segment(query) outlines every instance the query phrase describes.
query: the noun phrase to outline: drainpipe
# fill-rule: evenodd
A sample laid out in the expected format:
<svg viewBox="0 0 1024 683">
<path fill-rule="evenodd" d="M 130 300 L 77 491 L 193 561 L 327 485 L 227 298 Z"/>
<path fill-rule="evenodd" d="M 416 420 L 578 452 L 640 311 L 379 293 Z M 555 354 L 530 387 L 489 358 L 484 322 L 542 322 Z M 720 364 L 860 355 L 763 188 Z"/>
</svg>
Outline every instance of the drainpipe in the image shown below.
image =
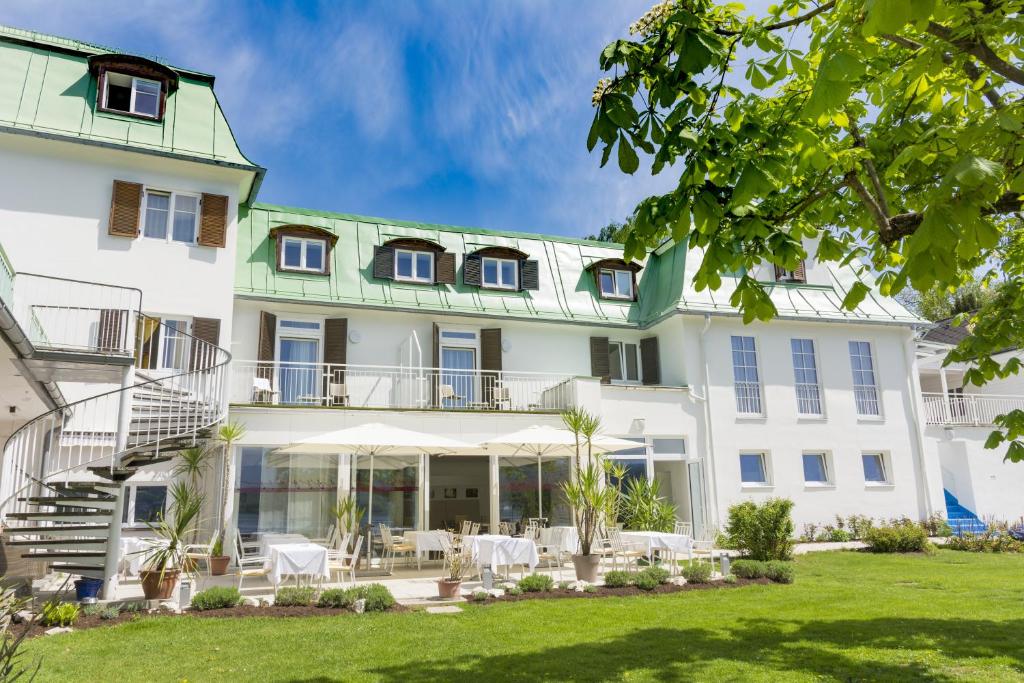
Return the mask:
<svg viewBox="0 0 1024 683">
<path fill-rule="evenodd" d="M 719 525 L 719 505 L 718 507 L 716 460 L 714 452 L 714 436 L 712 428 L 711 415 L 710 372 L 706 352 L 705 337 L 711 323 L 711 315 L 706 313 L 704 317 L 704 323 L 699 336 L 699 350 L 703 377 L 704 393 L 704 421 L 707 471 L 709 476 L 705 476 L 705 492 L 708 502 L 708 513 L 715 528 Z"/>
</svg>

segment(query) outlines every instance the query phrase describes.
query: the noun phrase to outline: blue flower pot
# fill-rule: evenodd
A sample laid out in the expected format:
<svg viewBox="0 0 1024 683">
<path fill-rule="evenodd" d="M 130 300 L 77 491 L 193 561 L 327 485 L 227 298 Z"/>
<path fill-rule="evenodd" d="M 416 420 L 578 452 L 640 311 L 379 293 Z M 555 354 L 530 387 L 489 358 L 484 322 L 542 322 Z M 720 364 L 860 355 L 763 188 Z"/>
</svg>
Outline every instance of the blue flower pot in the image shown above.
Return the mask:
<svg viewBox="0 0 1024 683">
<path fill-rule="evenodd" d="M 76 594 L 76 599 L 80 602 L 86 599 L 96 599 L 103 586 L 103 580 L 92 578 L 82 578 L 74 582 Z"/>
</svg>

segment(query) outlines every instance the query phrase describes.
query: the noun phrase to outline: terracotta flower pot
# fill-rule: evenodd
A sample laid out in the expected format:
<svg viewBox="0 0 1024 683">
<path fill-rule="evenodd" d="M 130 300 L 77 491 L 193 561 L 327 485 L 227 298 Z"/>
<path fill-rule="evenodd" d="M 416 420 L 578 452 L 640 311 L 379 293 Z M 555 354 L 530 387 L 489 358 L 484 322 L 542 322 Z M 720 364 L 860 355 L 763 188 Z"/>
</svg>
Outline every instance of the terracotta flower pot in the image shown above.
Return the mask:
<svg viewBox="0 0 1024 683">
<path fill-rule="evenodd" d="M 590 555 L 573 555 L 572 558 L 576 574 L 577 580 L 592 583 L 596 583 L 601 559 L 599 555 L 592 554 Z"/>
<path fill-rule="evenodd" d="M 210 570 L 212 575 L 219 576 L 226 574 L 230 561 L 230 556 L 212 556 L 210 559 Z"/>
<path fill-rule="evenodd" d="M 448 599 L 458 597 L 460 596 L 460 592 L 461 580 L 457 581 L 453 581 L 442 579 L 437 581 L 439 597 Z"/>
<path fill-rule="evenodd" d="M 161 571 L 156 571 L 144 570 L 140 572 L 141 583 L 145 598 L 149 600 L 165 600 L 171 597 L 181 571 L 175 569 L 164 570 L 161 577 Z"/>
</svg>

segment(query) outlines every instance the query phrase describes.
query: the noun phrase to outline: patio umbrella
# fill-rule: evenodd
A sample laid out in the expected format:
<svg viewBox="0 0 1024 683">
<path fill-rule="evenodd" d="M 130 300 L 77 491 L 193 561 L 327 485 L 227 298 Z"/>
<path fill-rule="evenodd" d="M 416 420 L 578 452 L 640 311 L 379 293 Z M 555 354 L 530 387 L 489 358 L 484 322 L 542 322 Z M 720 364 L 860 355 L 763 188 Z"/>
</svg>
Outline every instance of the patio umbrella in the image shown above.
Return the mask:
<svg viewBox="0 0 1024 683">
<path fill-rule="evenodd" d="M 363 455 L 396 455 L 449 454 L 478 450 L 471 444 L 439 435 L 420 432 L 378 423 L 369 423 L 303 439 L 276 451 L 280 453 L 333 454 L 341 452 Z"/>
<path fill-rule="evenodd" d="M 576 454 L 576 436 L 572 431 L 562 428 L 535 425 L 525 429 L 488 439 L 479 444 L 490 454 L 509 456 L 525 455 L 544 456 L 571 456 Z M 638 442 L 597 434 L 591 441 L 591 451 L 596 454 L 614 452 L 639 447 Z M 587 450 L 585 441 L 581 436 L 580 441 L 581 455 L 585 455 Z"/>
</svg>

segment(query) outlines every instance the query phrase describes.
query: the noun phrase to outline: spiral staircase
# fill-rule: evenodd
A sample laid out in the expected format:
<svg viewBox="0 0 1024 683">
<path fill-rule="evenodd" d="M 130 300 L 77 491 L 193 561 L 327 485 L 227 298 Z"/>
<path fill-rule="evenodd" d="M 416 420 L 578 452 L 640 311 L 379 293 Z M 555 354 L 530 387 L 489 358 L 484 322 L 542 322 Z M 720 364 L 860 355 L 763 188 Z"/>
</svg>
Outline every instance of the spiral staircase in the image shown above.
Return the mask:
<svg viewBox="0 0 1024 683">
<path fill-rule="evenodd" d="M 17 316 L 29 329 L 34 351 L 24 362 L 35 374 L 62 387 L 73 382 L 86 389 L 115 383 L 120 387 L 62 405 L 27 422 L 10 436 L 4 447 L 0 469 L 0 520 L 6 552 L 14 552 L 48 570 L 104 580 L 106 598 L 116 589 L 125 484 L 143 469 L 172 459 L 177 451 L 192 446 L 222 420 L 226 412 L 226 375 L 231 354 L 217 346 L 179 331 L 141 313 L 141 296 L 138 292 L 138 302 L 94 305 L 30 305 Z M 173 354 L 142 339 L 142 329 L 150 339 L 174 340 Z M 53 325 L 61 319 L 60 308 L 78 322 Z"/>
</svg>

